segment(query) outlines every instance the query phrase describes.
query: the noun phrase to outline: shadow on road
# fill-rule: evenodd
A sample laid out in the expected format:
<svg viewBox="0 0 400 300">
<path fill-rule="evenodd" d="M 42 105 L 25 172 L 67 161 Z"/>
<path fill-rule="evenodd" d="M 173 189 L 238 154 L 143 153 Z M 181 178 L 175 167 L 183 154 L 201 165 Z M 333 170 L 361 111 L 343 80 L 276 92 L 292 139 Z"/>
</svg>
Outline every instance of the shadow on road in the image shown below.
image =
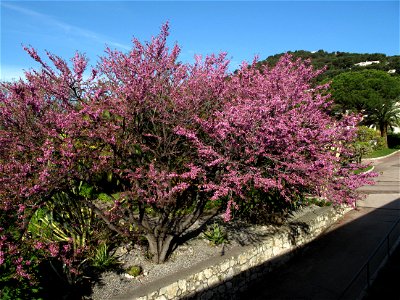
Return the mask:
<svg viewBox="0 0 400 300">
<path fill-rule="evenodd" d="M 378 269 L 387 254 L 387 245 L 391 248 L 400 235 L 400 226 L 396 226 L 396 230 L 391 234 L 389 240 L 376 254 L 369 264 L 369 269 L 364 268 L 359 277 L 343 296 L 342 294 L 346 288 L 387 234 L 400 217 L 400 195 L 392 194 L 393 201 L 386 201 L 386 205 L 378 208 L 372 207 L 360 207 L 349 212 L 338 222 L 317 239 L 291 253 L 275 258 L 250 270 L 244 272 L 221 284 L 200 292 L 190 299 L 210 299 L 211 291 L 220 290 L 220 296 L 212 296 L 212 299 L 337 299 L 356 299 L 367 285 L 367 274 L 373 275 Z M 252 273 L 267 273 L 261 278 L 255 279 Z M 240 292 L 233 292 L 239 288 Z M 243 286 L 247 281 L 247 287 Z"/>
</svg>

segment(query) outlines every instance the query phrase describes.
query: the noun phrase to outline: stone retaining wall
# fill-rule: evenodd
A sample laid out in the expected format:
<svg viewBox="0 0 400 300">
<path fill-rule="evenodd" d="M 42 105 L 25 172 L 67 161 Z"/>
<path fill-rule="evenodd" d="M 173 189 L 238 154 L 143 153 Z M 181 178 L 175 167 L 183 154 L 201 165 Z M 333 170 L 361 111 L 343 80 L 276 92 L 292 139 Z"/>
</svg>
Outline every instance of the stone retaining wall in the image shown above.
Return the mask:
<svg viewBox="0 0 400 300">
<path fill-rule="evenodd" d="M 244 291 L 250 282 L 253 282 L 267 273 L 273 268 L 283 263 L 293 256 L 297 248 L 311 241 L 346 213 L 350 208 L 321 207 L 311 211 L 290 222 L 287 226 L 283 226 L 274 234 L 266 237 L 256 244 L 238 248 L 233 250 L 225 256 L 215 257 L 203 262 L 189 270 L 184 270 L 178 273 L 151 283 L 136 290 L 133 295 L 125 296 L 119 299 L 131 299 L 146 300 L 155 299 L 159 300 L 176 299 L 234 299 L 238 291 Z"/>
</svg>

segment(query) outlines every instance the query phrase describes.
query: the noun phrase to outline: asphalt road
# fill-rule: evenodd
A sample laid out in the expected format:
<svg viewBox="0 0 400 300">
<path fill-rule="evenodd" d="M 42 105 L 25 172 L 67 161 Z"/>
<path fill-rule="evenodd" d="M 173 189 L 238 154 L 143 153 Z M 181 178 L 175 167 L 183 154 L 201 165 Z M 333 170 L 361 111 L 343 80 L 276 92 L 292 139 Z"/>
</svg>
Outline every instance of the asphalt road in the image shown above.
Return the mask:
<svg viewBox="0 0 400 300">
<path fill-rule="evenodd" d="M 300 250 L 299 254 L 285 265 L 269 274 L 240 295 L 238 295 L 239 299 L 311 299 L 319 300 L 340 299 L 357 299 L 366 286 L 366 270 L 362 272 L 362 275 L 344 295 L 343 292 L 393 226 L 400 218 L 400 153 L 374 162 L 375 171 L 381 173 L 375 180 L 377 185 L 360 188 L 362 192 L 367 194 L 366 199 L 357 203 L 357 209 L 351 211 L 329 229 L 319 238 Z M 382 250 L 371 263 L 370 270 L 371 275 L 376 271 L 382 262 L 386 250 Z M 380 298 L 383 299 L 400 299 L 400 295 L 393 298 Z M 382 284 L 378 289 L 385 288 Z"/>
</svg>

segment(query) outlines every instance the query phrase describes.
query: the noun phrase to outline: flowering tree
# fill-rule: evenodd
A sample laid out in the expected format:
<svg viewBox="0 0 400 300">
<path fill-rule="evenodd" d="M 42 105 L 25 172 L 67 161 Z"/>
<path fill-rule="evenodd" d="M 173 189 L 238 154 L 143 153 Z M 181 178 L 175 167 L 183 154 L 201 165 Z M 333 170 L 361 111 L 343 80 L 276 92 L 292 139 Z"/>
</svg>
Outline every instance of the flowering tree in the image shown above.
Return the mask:
<svg viewBox="0 0 400 300">
<path fill-rule="evenodd" d="M 197 128 L 195 120 L 200 115 L 209 115 L 223 105 L 226 82 L 227 61 L 224 54 L 208 57 L 203 61 L 199 56 L 194 65 L 187 65 L 176 62 L 180 49 L 176 45 L 170 52 L 166 44 L 167 26 L 164 26 L 160 35 L 144 46 L 136 39 L 132 51 L 126 54 L 107 49 L 107 56 L 102 58 L 98 67 L 100 79 L 99 89 L 96 91 L 102 111 L 106 110 L 107 114 L 97 117 L 105 119 L 106 134 L 98 132 L 98 138 L 103 139 L 103 144 L 108 147 L 112 177 L 121 184 L 115 190 L 121 192 L 114 200 L 112 211 L 113 227 L 122 224 L 134 224 L 148 239 L 151 253 L 155 262 L 163 262 L 177 241 L 202 214 L 210 195 L 203 187 L 213 175 L 208 173 L 198 163 L 199 157 L 185 137 L 178 133 L 179 128 Z M 127 232 L 128 227 L 124 225 L 120 230 L 129 235 L 136 232 Z M 107 217 L 97 208 L 103 219 Z"/>
<path fill-rule="evenodd" d="M 217 211 L 205 211 L 208 201 L 222 200 L 226 220 L 231 219 L 231 209 L 238 209 L 237 200 L 251 201 L 249 191 L 256 189 L 267 193 L 278 192 L 284 201 L 293 201 L 294 196 L 301 194 L 317 195 L 335 203 L 354 203 L 358 196 L 354 189 L 367 182 L 367 175 L 354 175 L 355 165 L 343 165 L 342 158 L 348 155 L 347 143 L 354 137 L 354 118 L 347 117 L 340 121 L 332 120 L 327 113 L 331 104 L 321 92 L 325 86 L 312 87 L 310 81 L 320 73 L 312 69 L 307 62 L 293 61 L 290 56 L 284 56 L 274 68 L 257 70 L 255 61 L 252 66 L 245 65 L 235 74 L 228 74 L 225 54 L 197 57 L 193 65 L 178 63 L 179 47 L 167 48 L 168 25 L 164 25 L 160 34 L 144 45 L 135 39 L 133 49 L 127 53 L 107 49 L 88 81 L 82 79 L 87 63 L 85 57 L 77 54 L 72 61 L 72 70 L 61 58 L 48 54 L 57 70 L 45 64 L 33 49 L 27 48 L 28 53 L 42 65 L 41 72 L 27 72 L 25 81 L 4 85 L 0 105 L 0 197 L 4 200 L 0 209 L 16 212 L 21 236 L 25 233 L 27 225 L 35 210 L 57 193 L 64 193 L 87 206 L 114 231 L 131 238 L 139 234 L 146 235 L 154 262 L 163 262 L 178 242 L 193 229 L 192 225 L 203 216 L 210 217 L 223 206 L 217 205 Z M 73 188 L 78 184 L 92 187 L 90 194 L 77 194 Z"/>
<path fill-rule="evenodd" d="M 211 184 L 214 191 L 213 200 L 226 195 L 230 197 L 225 216 L 229 220 L 232 206 L 237 208 L 233 195 L 246 199 L 248 192 L 254 189 L 269 193 L 279 193 L 282 199 L 291 202 L 300 195 L 311 195 L 320 197 L 337 204 L 345 203 L 353 205 L 359 196 L 355 189 L 368 182 L 369 175 L 355 175 L 354 170 L 360 167 L 355 165 L 343 165 L 343 159 L 351 155 L 350 142 L 355 138 L 357 117 L 348 116 L 339 121 L 332 119 L 328 113 L 331 103 L 328 96 L 322 96 L 327 86 L 312 86 L 310 81 L 322 72 L 313 70 L 309 62 L 299 60 L 293 61 L 290 55 L 284 55 L 274 68 L 264 67 L 260 70 L 256 68 L 256 60 L 250 68 L 245 63 L 235 76 L 231 77 L 226 95 L 227 99 L 222 110 L 217 111 L 209 118 L 196 119 L 209 139 L 205 140 L 195 137 L 193 130 L 182 133 L 193 142 L 206 165 L 218 169 L 221 176 Z"/>
</svg>

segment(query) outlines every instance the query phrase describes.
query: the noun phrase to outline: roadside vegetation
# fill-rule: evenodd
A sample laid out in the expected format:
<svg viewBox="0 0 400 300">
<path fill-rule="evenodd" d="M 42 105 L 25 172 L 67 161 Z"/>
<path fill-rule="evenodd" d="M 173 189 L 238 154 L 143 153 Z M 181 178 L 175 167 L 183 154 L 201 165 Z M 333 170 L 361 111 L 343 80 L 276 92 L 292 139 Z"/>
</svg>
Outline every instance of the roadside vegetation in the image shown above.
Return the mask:
<svg viewBox="0 0 400 300">
<path fill-rule="evenodd" d="M 384 149 L 376 150 L 371 153 L 370 154 L 365 156 L 365 158 L 377 158 L 386 156 L 391 154 L 395 152 L 400 150 L 400 149 L 394 149 L 386 148 Z"/>
</svg>

